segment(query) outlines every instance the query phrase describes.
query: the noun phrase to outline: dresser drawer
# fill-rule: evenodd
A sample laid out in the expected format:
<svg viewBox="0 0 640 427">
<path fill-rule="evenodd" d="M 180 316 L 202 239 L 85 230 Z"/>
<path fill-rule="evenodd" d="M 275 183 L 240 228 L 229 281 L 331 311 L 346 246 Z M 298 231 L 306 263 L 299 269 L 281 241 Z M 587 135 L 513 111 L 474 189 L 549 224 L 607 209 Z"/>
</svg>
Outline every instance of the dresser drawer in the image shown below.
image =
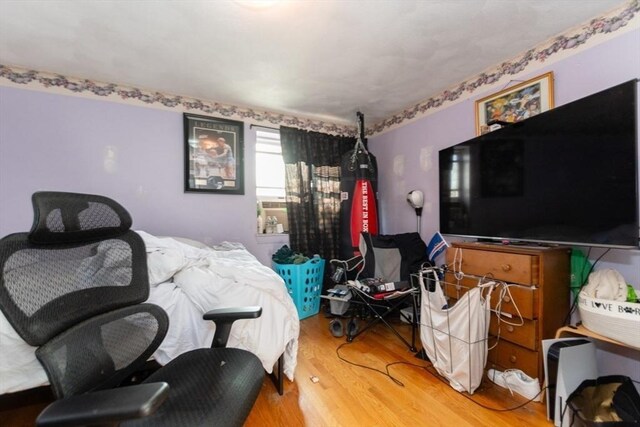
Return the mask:
<svg viewBox="0 0 640 427">
<path fill-rule="evenodd" d="M 538 297 L 539 293 L 538 288 L 528 286 L 514 285 L 510 285 L 509 290 L 510 294 L 505 294 L 502 299 L 501 311 L 515 316 L 516 318 L 518 310 L 524 319 L 538 319 Z M 458 282 L 453 273 L 449 272 L 445 274 L 445 280 L 443 284 L 443 290 L 447 296 L 457 299 L 468 289 L 477 285 L 479 280 L 473 278 L 465 277 Z M 491 306 L 494 310 L 500 301 L 500 294 L 498 288 L 492 293 L 491 300 Z M 514 301 L 517 306 L 517 311 L 514 305 Z"/>
<path fill-rule="evenodd" d="M 465 249 L 460 249 L 462 260 L 461 269 L 464 273 L 482 276 L 489 275 L 500 280 L 525 285 L 538 285 L 539 263 L 538 257 L 533 255 L 497 252 L 483 250 Z M 458 249 L 454 249 L 447 251 L 447 261 L 449 265 L 454 265 L 454 269 L 459 267 L 454 264 L 454 257 Z"/>
<path fill-rule="evenodd" d="M 538 371 L 538 352 L 530 350 L 502 339 L 498 343 L 496 347 L 489 351 L 488 364 L 490 366 L 495 363 L 503 369 L 520 369 L 528 375 L 539 380 L 542 380 Z M 495 339 L 490 339 L 488 344 L 495 343 Z"/>
<path fill-rule="evenodd" d="M 500 339 L 509 341 L 513 343 L 518 344 L 531 350 L 537 350 L 539 341 L 538 332 L 538 321 L 525 319 L 522 326 L 518 326 L 510 325 L 500 321 Z M 493 336 L 498 336 L 498 319 L 496 315 L 492 313 L 489 332 Z M 509 319 L 510 322 L 517 323 L 517 319 Z"/>
</svg>

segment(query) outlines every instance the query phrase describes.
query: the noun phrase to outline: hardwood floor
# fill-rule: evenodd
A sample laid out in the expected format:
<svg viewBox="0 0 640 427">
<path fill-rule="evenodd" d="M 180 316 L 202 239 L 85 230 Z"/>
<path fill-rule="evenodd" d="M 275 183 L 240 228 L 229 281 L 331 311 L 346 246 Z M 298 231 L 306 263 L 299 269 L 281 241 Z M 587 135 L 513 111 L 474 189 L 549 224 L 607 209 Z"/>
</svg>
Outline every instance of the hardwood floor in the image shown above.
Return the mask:
<svg viewBox="0 0 640 427">
<path fill-rule="evenodd" d="M 429 368 L 429 363 L 416 358 L 384 325 L 379 325 L 360 336 L 353 343 L 344 345 L 345 338 L 333 338 L 328 329 L 328 319 L 321 314 L 302 320 L 295 382 L 285 381 L 284 396 L 279 396 L 270 382 L 266 381 L 259 397 L 245 425 L 249 427 L 276 426 L 475 426 L 552 426 L 546 419 L 546 406 L 540 403 L 531 403 L 512 411 L 503 411 L 527 402 L 486 380 L 472 396 L 456 392 Z M 336 350 L 341 344 L 340 355 L 350 361 L 384 371 L 389 363 L 406 362 L 388 367 L 390 374 L 405 385 L 399 385 L 383 374 L 347 363 L 338 358 Z M 405 337 L 410 337 L 409 325 L 397 324 Z M 481 406 L 503 410 L 494 412 Z M 310 377 L 316 377 L 320 380 L 315 384 Z"/>
<path fill-rule="evenodd" d="M 512 411 L 503 411 L 522 404 L 526 400 L 516 396 L 486 380 L 472 396 L 456 392 L 429 368 L 429 364 L 417 358 L 383 325 L 378 325 L 347 345 L 344 338 L 333 338 L 328 329 L 329 320 L 321 314 L 302 320 L 295 382 L 285 381 L 284 395 L 280 397 L 270 379 L 265 378 L 260 395 L 246 422 L 245 427 L 288 426 L 427 426 L 552 426 L 545 418 L 545 404 L 531 403 Z M 39 398 L 28 397 L 21 402 L 5 403 L 0 407 L 0 426 L 30 426 L 49 398 L 44 391 Z M 390 373 L 401 385 L 381 373 L 349 364 L 338 357 L 335 350 L 340 347 L 339 354 L 349 361 L 384 371 L 389 363 L 404 362 L 387 367 Z M 410 326 L 397 323 L 405 337 L 410 337 Z M 480 405 L 501 410 L 495 412 Z M 319 381 L 314 383 L 310 377 L 317 377 Z"/>
</svg>

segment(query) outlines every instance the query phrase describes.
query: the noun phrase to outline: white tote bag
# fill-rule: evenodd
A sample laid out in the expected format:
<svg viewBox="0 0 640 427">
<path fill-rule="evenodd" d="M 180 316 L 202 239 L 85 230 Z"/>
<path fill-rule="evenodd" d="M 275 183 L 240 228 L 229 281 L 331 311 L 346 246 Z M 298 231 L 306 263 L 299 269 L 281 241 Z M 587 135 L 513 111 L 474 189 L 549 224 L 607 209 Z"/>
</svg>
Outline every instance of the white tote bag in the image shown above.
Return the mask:
<svg viewBox="0 0 640 427">
<path fill-rule="evenodd" d="M 490 318 L 490 299 L 494 282 L 478 285 L 467 292 L 450 308 L 443 292 L 439 278 L 435 270 L 428 269 L 420 272 L 419 276 L 422 294 L 420 336 L 425 352 L 440 375 L 448 379 L 451 386 L 459 392 L 466 391 L 471 394 L 477 389 L 481 382 L 487 358 L 487 340 Z M 482 295 L 486 289 L 486 295 Z"/>
</svg>

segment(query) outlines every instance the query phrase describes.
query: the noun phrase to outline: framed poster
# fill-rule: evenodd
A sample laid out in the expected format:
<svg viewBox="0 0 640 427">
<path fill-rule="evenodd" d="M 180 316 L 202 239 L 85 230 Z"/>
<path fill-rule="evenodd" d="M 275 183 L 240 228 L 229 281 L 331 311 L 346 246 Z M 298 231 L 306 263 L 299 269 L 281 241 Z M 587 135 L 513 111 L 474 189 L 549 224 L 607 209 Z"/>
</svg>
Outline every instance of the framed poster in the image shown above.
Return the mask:
<svg viewBox="0 0 640 427">
<path fill-rule="evenodd" d="M 542 75 L 526 81 L 476 101 L 476 134 L 481 135 L 491 131 L 493 123 L 514 123 L 548 110 L 554 107 L 553 94 L 553 73 L 549 72 Z"/>
<path fill-rule="evenodd" d="M 185 146 L 185 192 L 199 192 L 244 195 L 244 153 L 243 140 L 244 122 L 197 115 L 185 113 L 184 118 Z"/>
</svg>

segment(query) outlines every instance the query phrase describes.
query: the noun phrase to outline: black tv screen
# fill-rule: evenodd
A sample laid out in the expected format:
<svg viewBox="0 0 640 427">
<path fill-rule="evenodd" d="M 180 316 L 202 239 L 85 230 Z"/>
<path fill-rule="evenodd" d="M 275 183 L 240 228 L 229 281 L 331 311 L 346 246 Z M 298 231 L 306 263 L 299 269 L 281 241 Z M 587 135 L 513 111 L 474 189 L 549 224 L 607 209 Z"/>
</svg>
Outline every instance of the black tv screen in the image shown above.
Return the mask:
<svg viewBox="0 0 640 427">
<path fill-rule="evenodd" d="M 443 234 L 500 240 L 614 247 L 639 247 L 637 110 L 636 79 L 450 147 L 439 151 L 440 204 L 440 229 Z"/>
</svg>

